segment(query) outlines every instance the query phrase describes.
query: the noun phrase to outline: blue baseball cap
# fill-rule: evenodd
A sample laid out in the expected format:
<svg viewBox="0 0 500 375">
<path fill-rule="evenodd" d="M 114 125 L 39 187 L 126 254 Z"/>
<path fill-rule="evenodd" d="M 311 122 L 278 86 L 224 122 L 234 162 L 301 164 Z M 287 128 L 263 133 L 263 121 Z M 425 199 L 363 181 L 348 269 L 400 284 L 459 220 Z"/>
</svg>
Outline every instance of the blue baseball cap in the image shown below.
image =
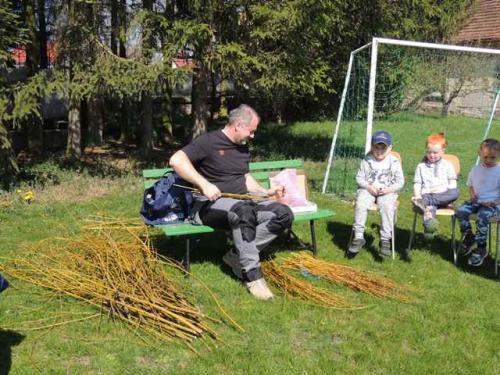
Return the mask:
<svg viewBox="0 0 500 375">
<path fill-rule="evenodd" d="M 379 130 L 372 135 L 371 143 L 373 144 L 377 144 L 382 143 L 388 146 L 392 145 L 392 137 L 387 131 L 383 130 Z"/>
</svg>

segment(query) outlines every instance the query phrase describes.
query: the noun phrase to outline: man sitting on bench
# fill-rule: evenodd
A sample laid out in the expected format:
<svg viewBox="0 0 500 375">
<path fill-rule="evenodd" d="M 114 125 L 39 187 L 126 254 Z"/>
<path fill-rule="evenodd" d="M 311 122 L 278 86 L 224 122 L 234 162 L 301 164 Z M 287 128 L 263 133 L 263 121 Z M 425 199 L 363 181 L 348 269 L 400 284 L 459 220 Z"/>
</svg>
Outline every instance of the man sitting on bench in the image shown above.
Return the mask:
<svg viewBox="0 0 500 375">
<path fill-rule="evenodd" d="M 278 186 L 268 189 L 263 188 L 249 172 L 250 153 L 247 143 L 253 137 L 261 119 L 252 107 L 246 105 L 241 105 L 230 112 L 228 124 L 221 130 L 212 131 L 202 135 L 174 154 L 170 159 L 170 165 L 182 178 L 196 186 L 203 193 L 196 196 L 193 208 L 195 221 L 212 227 L 230 229 L 232 233 L 234 248 L 224 255 L 223 259 L 237 277 L 243 280 L 250 293 L 257 298 L 265 300 L 274 297 L 264 280 L 260 265 L 259 252 L 286 229 L 291 227 L 293 214 L 289 207 L 274 200 L 255 201 L 221 197 L 221 193 L 250 194 L 280 199 L 285 194 L 283 186 Z"/>
</svg>

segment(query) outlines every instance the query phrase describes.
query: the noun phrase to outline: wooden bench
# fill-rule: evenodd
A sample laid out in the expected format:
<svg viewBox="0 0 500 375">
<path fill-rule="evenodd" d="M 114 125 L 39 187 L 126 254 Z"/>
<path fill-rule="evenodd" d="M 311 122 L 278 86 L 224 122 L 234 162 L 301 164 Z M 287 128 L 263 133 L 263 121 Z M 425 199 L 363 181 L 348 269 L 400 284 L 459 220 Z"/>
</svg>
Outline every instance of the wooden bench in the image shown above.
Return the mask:
<svg viewBox="0 0 500 375">
<path fill-rule="evenodd" d="M 162 231 L 168 236 L 172 237 L 177 236 L 186 236 L 185 247 L 185 257 L 183 263 L 185 268 L 189 273 L 190 267 L 190 263 L 191 237 L 206 233 L 210 233 L 216 230 L 209 226 L 185 223 L 180 224 L 160 225 L 154 226 Z M 277 171 L 287 168 L 303 168 L 303 160 L 280 160 L 276 161 L 255 162 L 249 164 L 250 173 L 261 185 L 267 188 L 269 187 L 269 175 Z M 319 209 L 315 212 L 307 212 L 294 215 L 294 222 L 298 222 L 309 221 L 310 226 L 312 249 L 314 255 L 317 255 L 317 248 L 315 230 L 315 220 L 332 217 L 334 212 L 327 209 Z M 144 186 L 146 188 L 151 186 L 167 172 L 173 171 L 170 167 L 162 169 L 151 169 L 143 170 Z"/>
</svg>

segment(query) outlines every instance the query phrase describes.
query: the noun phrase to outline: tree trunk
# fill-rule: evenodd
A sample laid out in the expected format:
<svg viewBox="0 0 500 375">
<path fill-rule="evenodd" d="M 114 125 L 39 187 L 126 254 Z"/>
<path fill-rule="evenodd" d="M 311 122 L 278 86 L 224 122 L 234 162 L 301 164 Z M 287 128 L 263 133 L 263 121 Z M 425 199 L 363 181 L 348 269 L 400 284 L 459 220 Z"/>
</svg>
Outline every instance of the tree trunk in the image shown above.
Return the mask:
<svg viewBox="0 0 500 375">
<path fill-rule="evenodd" d="M 274 90 L 274 95 L 271 99 L 272 103 L 272 108 L 273 114 L 277 123 L 281 125 L 282 123 L 283 125 L 284 117 L 284 111 L 286 103 L 285 95 L 285 91 L 283 87 L 280 86 Z"/>
<path fill-rule="evenodd" d="M 13 152 L 12 146 L 10 142 L 9 135 L 7 130 L 1 122 L 0 124 L 0 186 L 5 188 L 7 187 L 15 172 L 18 172 L 18 169 L 15 156 Z"/>
<path fill-rule="evenodd" d="M 31 154 L 38 156 L 42 154 L 43 150 L 43 120 L 35 117 L 28 127 L 28 149 Z"/>
<path fill-rule="evenodd" d="M 44 0 L 38 0 L 37 4 L 39 8 L 35 15 L 35 2 L 25 0 L 23 3 L 23 13 L 24 21 L 28 30 L 29 41 L 26 45 L 26 60 L 27 76 L 30 77 L 38 73 L 39 69 L 42 65 L 41 60 L 43 52 L 46 59 L 46 40 L 45 41 L 45 49 L 41 44 L 42 30 L 46 39 L 44 6 Z M 33 116 L 33 118 L 27 126 L 27 137 L 28 149 L 31 154 L 39 156 L 43 153 L 43 121 Z M 37 29 L 36 19 L 43 16 L 43 20 L 39 23 L 40 29 Z"/>
<path fill-rule="evenodd" d="M 274 115 L 277 123 L 281 125 L 282 123 L 283 125 L 283 104 L 281 100 L 277 99 L 275 99 L 272 104 L 273 112 Z"/>
<path fill-rule="evenodd" d="M 127 4 L 127 0 L 120 0 L 119 19 L 119 49 L 118 53 L 120 57 L 127 58 L 126 49 L 126 39 L 125 35 L 127 26 L 127 20 L 126 18 L 127 14 L 126 10 Z M 130 112 L 129 105 L 127 99 L 122 99 L 120 104 L 121 108 L 120 113 L 120 141 L 125 142 L 130 142 L 132 139 L 130 128 L 129 113 Z"/>
<path fill-rule="evenodd" d="M 38 72 L 39 60 L 38 34 L 38 30 L 36 24 L 36 19 L 34 5 L 33 1 L 23 0 L 23 16 L 27 31 L 28 41 L 26 44 L 26 62 L 25 64 L 27 71 L 28 78 L 32 76 Z"/>
<path fill-rule="evenodd" d="M 112 52 L 116 55 L 118 54 L 118 44 L 119 28 L 118 3 L 117 5 L 118 0 L 111 0 L 111 23 L 110 44 L 110 48 Z"/>
<path fill-rule="evenodd" d="M 78 99 L 70 98 L 69 102 L 68 125 L 68 134 L 66 150 L 66 156 L 74 158 L 80 158 L 82 154 L 81 135 L 80 102 Z"/>
<path fill-rule="evenodd" d="M 153 147 L 153 136 L 152 107 L 153 101 L 151 95 L 147 94 L 143 94 L 141 103 L 142 111 L 142 127 L 140 145 L 141 154 L 146 160 L 150 160 L 152 155 Z"/>
<path fill-rule="evenodd" d="M 47 41 L 46 19 L 45 10 L 45 0 L 38 0 L 38 20 L 39 28 L 38 32 L 39 48 L 39 57 L 40 69 L 47 69 L 49 61 L 48 62 Z"/>
<path fill-rule="evenodd" d="M 449 101 L 443 101 L 442 104 L 441 116 L 443 117 L 447 117 L 449 113 L 450 105 L 451 107 L 451 102 Z"/>
<path fill-rule="evenodd" d="M 172 112 L 172 106 L 171 97 L 172 96 L 168 95 L 165 101 L 162 102 L 162 129 L 161 138 L 164 144 L 170 144 L 173 140 L 173 117 L 171 116 Z"/>
<path fill-rule="evenodd" d="M 198 68 L 193 71 L 191 99 L 192 105 L 192 120 L 193 118 L 191 136 L 193 139 L 206 132 L 207 129 L 208 109 L 207 101 L 208 97 L 208 81 L 210 78 L 208 70 L 206 66 L 203 62 L 199 62 Z"/>
<path fill-rule="evenodd" d="M 129 119 L 130 107 L 129 103 L 126 99 L 122 99 L 120 104 L 121 108 L 120 113 L 120 136 L 119 141 L 127 143 L 133 141 L 132 133 L 130 127 L 131 122 Z"/>
<path fill-rule="evenodd" d="M 119 19 L 119 42 L 120 40 L 119 47 L 119 56 L 124 58 L 128 57 L 126 55 L 126 41 L 127 19 L 127 13 L 126 9 L 127 5 L 127 0 L 120 0 Z"/>
<path fill-rule="evenodd" d="M 152 112 L 153 100 L 151 94 L 147 92 L 142 92 L 141 98 L 141 105 L 142 113 L 140 135 L 140 151 L 142 156 L 147 160 L 151 159 L 153 148 L 153 116 Z M 144 38 L 144 32 L 142 43 L 144 53 L 143 54 L 143 58 L 146 63 L 149 63 L 152 57 L 151 54 L 151 48 L 153 45 L 153 40 L 150 38 Z M 153 11 L 153 0 L 143 0 L 143 6 L 144 10 Z"/>
<path fill-rule="evenodd" d="M 95 146 L 101 145 L 103 142 L 103 133 L 104 125 L 102 100 L 94 98 L 95 99 L 89 99 L 87 106 L 88 132 L 88 144 Z"/>
</svg>

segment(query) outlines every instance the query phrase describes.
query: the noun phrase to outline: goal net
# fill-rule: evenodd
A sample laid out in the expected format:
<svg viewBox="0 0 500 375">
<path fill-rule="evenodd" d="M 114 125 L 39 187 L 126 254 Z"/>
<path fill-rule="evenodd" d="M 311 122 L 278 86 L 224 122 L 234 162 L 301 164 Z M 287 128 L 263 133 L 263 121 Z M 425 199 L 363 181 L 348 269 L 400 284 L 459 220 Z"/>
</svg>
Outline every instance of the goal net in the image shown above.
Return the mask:
<svg viewBox="0 0 500 375">
<path fill-rule="evenodd" d="M 433 132 L 444 132 L 449 144 L 447 152 L 457 155 L 461 161 L 462 176 L 466 175 L 476 160 L 479 143 L 486 137 L 500 138 L 500 109 L 497 104 L 500 84 L 500 50 L 374 38 L 372 42 L 352 52 L 349 64 L 336 124 L 334 131 L 322 188 L 323 193 L 331 193 L 347 198 L 352 198 L 356 191 L 355 177 L 360 161 L 369 149 L 371 134 L 378 130 L 388 130 L 393 137 L 393 149 L 401 154 L 407 189 L 411 190 L 414 170 L 425 154 L 425 139 Z"/>
</svg>

